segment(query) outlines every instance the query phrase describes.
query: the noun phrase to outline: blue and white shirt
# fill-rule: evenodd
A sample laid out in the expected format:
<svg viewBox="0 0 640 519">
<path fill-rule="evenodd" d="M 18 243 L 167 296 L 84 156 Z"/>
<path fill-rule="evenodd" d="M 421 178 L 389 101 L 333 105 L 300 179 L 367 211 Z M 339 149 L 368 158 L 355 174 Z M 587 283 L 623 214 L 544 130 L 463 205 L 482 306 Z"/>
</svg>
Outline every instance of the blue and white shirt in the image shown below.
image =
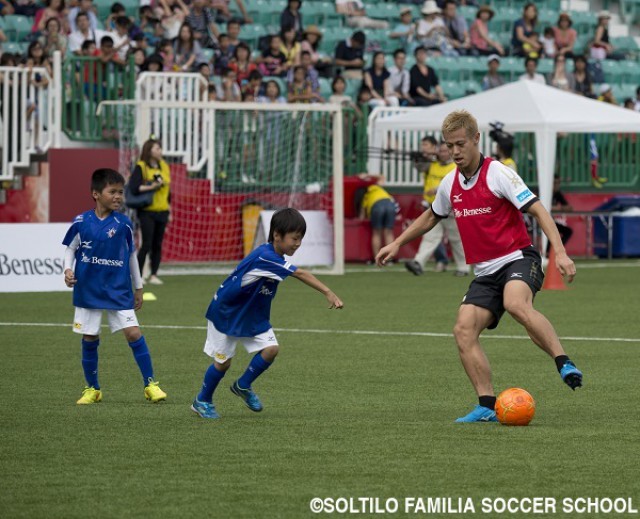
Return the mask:
<svg viewBox="0 0 640 519">
<path fill-rule="evenodd" d="M 229 336 L 242 337 L 253 337 L 265 332 L 271 328 L 270 319 L 271 303 L 275 296 L 279 282 L 294 273 L 298 269 L 274 250 L 273 244 L 267 243 L 257 248 L 241 261 L 232 273 L 220 286 L 213 298 L 206 313 L 206 318 L 213 323 L 217 330 Z"/>
<path fill-rule="evenodd" d="M 103 220 L 97 217 L 93 209 L 76 217 L 63 240 L 64 245 L 75 248 L 75 276 L 78 283 L 74 286 L 73 299 L 74 306 L 91 309 L 124 310 L 134 309 L 134 302 L 130 266 L 130 257 L 135 248 L 131 221 L 124 214 L 113 212 Z"/>
</svg>

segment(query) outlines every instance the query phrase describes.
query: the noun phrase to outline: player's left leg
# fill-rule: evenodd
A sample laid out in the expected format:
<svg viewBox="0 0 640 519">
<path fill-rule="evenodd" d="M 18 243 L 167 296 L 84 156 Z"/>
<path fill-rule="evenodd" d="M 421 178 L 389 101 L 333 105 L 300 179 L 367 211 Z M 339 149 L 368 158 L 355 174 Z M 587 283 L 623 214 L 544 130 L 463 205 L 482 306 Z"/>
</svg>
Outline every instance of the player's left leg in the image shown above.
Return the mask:
<svg viewBox="0 0 640 519">
<path fill-rule="evenodd" d="M 139 327 L 136 315 L 134 310 L 127 310 L 125 311 L 109 311 L 108 313 L 110 328 L 112 332 L 122 329 L 133 355 L 142 375 L 144 388 L 144 395 L 146 399 L 153 403 L 155 403 L 166 400 L 167 394 L 160 388 L 158 383 L 155 379 L 151 357 L 146 340 Z"/>
<path fill-rule="evenodd" d="M 518 322 L 523 325 L 533 342 L 544 351 L 553 358 L 564 382 L 573 389 L 582 385 L 582 374 L 566 354 L 553 326 L 547 318 L 533 307 L 534 291 L 527 282 L 515 279 L 506 283 L 504 291 L 504 308 Z"/>
<path fill-rule="evenodd" d="M 259 412 L 264 408 L 258 397 L 252 389 L 253 382 L 271 366 L 279 352 L 279 346 L 272 328 L 266 332 L 250 339 L 242 339 L 249 354 L 256 352 L 249 365 L 241 377 L 233 383 L 230 389 L 233 393 L 242 398 L 249 409 L 255 412 Z"/>
</svg>

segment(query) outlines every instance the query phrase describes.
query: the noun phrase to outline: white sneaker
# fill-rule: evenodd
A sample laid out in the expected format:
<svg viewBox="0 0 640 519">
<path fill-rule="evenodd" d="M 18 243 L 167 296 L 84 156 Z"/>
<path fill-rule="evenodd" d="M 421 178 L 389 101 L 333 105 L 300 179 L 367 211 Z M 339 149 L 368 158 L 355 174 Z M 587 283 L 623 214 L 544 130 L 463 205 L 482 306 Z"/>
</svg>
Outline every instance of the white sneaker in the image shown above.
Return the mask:
<svg viewBox="0 0 640 519">
<path fill-rule="evenodd" d="M 154 285 L 163 285 L 163 281 L 160 279 L 155 275 L 151 275 L 148 279 L 148 283 Z"/>
</svg>

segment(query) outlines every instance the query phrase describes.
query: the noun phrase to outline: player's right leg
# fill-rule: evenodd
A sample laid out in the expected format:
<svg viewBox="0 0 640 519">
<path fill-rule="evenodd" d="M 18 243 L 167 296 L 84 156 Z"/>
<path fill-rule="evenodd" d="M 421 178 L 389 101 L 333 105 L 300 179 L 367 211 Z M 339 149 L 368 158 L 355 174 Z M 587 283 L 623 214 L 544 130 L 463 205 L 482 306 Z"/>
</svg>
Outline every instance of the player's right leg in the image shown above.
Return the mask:
<svg viewBox="0 0 640 519">
<path fill-rule="evenodd" d="M 85 378 L 86 384 L 81 397 L 76 404 L 83 405 L 97 403 L 102 400 L 102 394 L 98 379 L 98 355 L 99 337 L 102 314 L 101 310 L 88 309 L 76 307 L 75 311 L 73 329 L 75 333 L 82 334 L 82 365 Z"/>
<path fill-rule="evenodd" d="M 200 391 L 194 400 L 191 406 L 191 410 L 198 414 L 201 418 L 214 419 L 220 418 L 213 403 L 213 395 L 217 387 L 229 368 L 236 349 L 238 339 L 234 337 L 228 336 L 218 331 L 212 322 L 207 320 L 207 336 L 204 347 L 204 352 L 214 360 L 205 373 L 203 383 Z"/>
</svg>

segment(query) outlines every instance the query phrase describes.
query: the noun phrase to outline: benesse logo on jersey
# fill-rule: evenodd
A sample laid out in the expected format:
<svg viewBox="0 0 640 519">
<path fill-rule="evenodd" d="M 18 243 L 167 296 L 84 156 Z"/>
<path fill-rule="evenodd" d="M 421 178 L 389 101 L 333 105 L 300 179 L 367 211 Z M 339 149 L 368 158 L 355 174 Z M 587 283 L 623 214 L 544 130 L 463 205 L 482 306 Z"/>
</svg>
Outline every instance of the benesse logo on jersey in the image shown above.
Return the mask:
<svg viewBox="0 0 640 519">
<path fill-rule="evenodd" d="M 273 295 L 273 291 L 269 290 L 266 286 L 263 286 L 260 290 L 260 294 L 268 296 L 272 296 Z"/>
<path fill-rule="evenodd" d="M 94 256 L 90 257 L 86 255 L 82 252 L 81 262 L 86 263 L 95 264 L 104 266 L 119 267 L 119 268 L 124 266 L 124 262 L 121 260 L 116 260 L 100 258 Z"/>
<path fill-rule="evenodd" d="M 471 216 L 476 216 L 488 214 L 491 214 L 493 208 L 489 207 L 485 207 L 473 209 L 464 209 L 460 210 L 458 209 L 454 209 L 454 216 L 457 218 Z"/>
</svg>

